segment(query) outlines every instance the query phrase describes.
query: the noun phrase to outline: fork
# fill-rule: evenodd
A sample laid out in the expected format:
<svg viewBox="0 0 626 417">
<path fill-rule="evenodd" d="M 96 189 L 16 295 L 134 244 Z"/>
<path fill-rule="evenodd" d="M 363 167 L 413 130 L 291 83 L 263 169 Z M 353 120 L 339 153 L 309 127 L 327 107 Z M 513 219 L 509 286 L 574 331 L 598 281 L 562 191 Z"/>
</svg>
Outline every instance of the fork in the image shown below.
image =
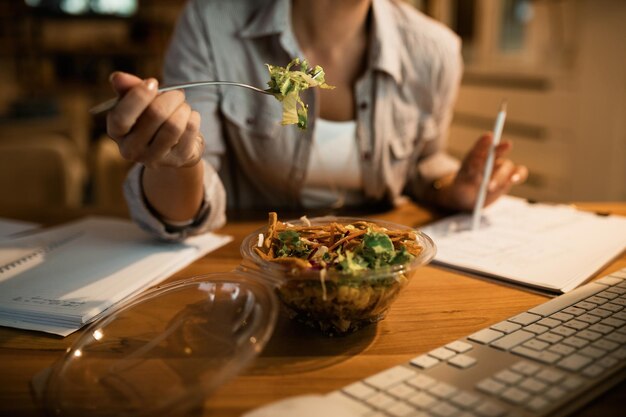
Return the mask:
<svg viewBox="0 0 626 417">
<path fill-rule="evenodd" d="M 227 81 L 197 81 L 199 82 L 194 82 L 165 86 L 158 89 L 158 93 L 160 93 L 172 90 L 192 88 L 196 87 L 212 85 L 223 85 L 243 87 L 264 94 L 273 95 L 273 93 L 268 90 L 264 90 L 247 84 Z M 91 108 L 89 112 L 94 115 L 110 110 L 120 101 L 120 97 L 115 97 L 99 104 Z"/>
</svg>

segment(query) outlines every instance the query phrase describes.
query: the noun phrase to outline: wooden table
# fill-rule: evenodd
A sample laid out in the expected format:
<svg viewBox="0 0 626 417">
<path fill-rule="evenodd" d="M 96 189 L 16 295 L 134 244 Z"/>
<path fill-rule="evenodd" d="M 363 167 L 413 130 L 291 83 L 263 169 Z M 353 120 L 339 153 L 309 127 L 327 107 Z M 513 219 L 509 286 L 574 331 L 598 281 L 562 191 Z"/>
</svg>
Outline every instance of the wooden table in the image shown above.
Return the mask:
<svg viewBox="0 0 626 417">
<path fill-rule="evenodd" d="M 206 401 L 205 416 L 238 416 L 245 411 L 271 401 L 298 394 L 330 391 L 392 366 L 403 363 L 416 356 L 528 309 L 547 300 L 545 296 L 490 281 L 463 275 L 433 266 L 426 266 L 421 270 L 395 302 L 386 318 L 376 325 L 345 337 L 329 338 L 299 327 L 284 318 L 280 319 L 269 343 L 251 367 L 223 386 Z M 78 333 L 62 338 L 8 328 L 0 328 L 0 416 L 37 416 L 42 415 L 30 394 L 29 381 L 38 371 L 51 365 L 77 337 Z M 210 272 L 230 271 L 240 263 L 239 244 L 244 236 L 263 224 L 263 220 L 231 221 L 219 232 L 235 236 L 233 242 L 201 259 L 173 276 L 170 281 Z M 575 416 L 623 416 L 623 400 L 626 396 L 626 382 L 623 382 L 577 412 Z M 413 226 L 419 226 L 433 219 L 433 214 L 410 203 L 406 203 L 390 211 L 370 216 Z M 0 215 L 39 221 L 49 224 L 74 217 L 66 212 L 30 214 L 22 211 L 3 212 L 0 208 Z M 626 215 L 626 203 L 579 204 L 584 209 Z M 626 253 L 599 272 L 597 276 L 626 267 Z"/>
</svg>

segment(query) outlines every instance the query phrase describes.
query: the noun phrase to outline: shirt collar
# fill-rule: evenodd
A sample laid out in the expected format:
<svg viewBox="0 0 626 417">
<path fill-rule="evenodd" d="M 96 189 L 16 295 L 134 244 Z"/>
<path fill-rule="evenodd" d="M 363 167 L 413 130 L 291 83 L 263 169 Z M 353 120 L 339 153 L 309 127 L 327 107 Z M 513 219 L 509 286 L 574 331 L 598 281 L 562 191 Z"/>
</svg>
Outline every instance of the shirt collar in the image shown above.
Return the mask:
<svg viewBox="0 0 626 417">
<path fill-rule="evenodd" d="M 280 41 L 283 47 L 292 58 L 301 55 L 291 27 L 291 0 L 277 0 L 267 2 L 268 4 L 260 9 L 259 13 L 255 14 L 248 24 L 241 29 L 239 35 L 245 38 L 255 38 L 276 35 L 280 35 Z"/>
<path fill-rule="evenodd" d="M 401 64 L 401 44 L 397 20 L 394 18 L 391 3 L 387 0 L 372 0 L 372 25 L 373 31 L 371 39 L 371 69 L 382 71 L 391 75 L 398 84 L 402 79 Z M 260 10 L 240 32 L 241 37 L 253 38 L 280 34 L 282 44 L 290 55 L 297 56 L 299 50 L 291 29 L 291 0 L 271 0 L 268 5 Z"/>
<path fill-rule="evenodd" d="M 401 56 L 402 44 L 399 32 L 398 21 L 394 18 L 391 3 L 387 0 L 373 0 L 372 11 L 372 27 L 373 29 L 371 41 L 371 65 L 373 69 L 385 72 L 392 76 L 397 83 L 401 83 L 402 79 L 401 62 Z"/>
</svg>

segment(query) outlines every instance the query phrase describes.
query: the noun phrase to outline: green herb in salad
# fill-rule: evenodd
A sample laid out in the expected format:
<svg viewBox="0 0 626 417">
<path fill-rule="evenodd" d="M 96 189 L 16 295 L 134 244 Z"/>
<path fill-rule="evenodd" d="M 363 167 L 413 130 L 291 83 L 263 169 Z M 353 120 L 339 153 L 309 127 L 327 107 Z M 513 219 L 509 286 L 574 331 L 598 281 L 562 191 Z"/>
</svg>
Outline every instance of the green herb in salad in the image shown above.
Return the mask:
<svg viewBox="0 0 626 417">
<path fill-rule="evenodd" d="M 314 67 L 310 67 L 307 61 L 295 58 L 285 67 L 266 64 L 270 75 L 269 87 L 268 91 L 273 94 L 275 98 L 281 102 L 283 107 L 282 125 L 296 124 L 301 129 L 306 129 L 308 120 L 307 111 L 308 106 L 301 100 L 300 95 L 301 92 L 311 87 L 319 87 L 325 89 L 333 89 L 334 87 L 326 83 L 324 70 L 318 64 Z"/>
</svg>

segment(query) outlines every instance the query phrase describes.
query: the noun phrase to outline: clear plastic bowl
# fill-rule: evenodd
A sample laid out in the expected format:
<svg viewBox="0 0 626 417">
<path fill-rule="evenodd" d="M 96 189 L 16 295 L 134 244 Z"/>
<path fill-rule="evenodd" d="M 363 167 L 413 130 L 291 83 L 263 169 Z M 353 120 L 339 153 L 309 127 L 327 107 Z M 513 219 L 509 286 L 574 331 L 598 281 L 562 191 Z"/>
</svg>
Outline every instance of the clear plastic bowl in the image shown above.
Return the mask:
<svg viewBox="0 0 626 417">
<path fill-rule="evenodd" d="M 302 269 L 264 260 L 253 248 L 258 244 L 259 234 L 265 234 L 267 227 L 260 228 L 249 234 L 242 242 L 241 251 L 244 261 L 243 265 L 253 268 L 262 277 L 267 280 L 274 286 L 279 299 L 290 317 L 319 330 L 328 335 L 339 335 L 346 334 L 383 319 L 391 305 L 419 268 L 431 261 L 436 252 L 435 244 L 426 234 L 407 226 L 379 220 L 345 217 L 320 217 L 309 219 L 312 225 L 324 225 L 332 222 L 347 224 L 359 221 L 366 221 L 391 230 L 414 231 L 418 242 L 423 248 L 420 254 L 409 263 L 349 274 L 328 270 L 324 277 L 319 269 Z M 289 220 L 284 222 L 296 225 L 303 225 L 303 220 Z"/>
</svg>

